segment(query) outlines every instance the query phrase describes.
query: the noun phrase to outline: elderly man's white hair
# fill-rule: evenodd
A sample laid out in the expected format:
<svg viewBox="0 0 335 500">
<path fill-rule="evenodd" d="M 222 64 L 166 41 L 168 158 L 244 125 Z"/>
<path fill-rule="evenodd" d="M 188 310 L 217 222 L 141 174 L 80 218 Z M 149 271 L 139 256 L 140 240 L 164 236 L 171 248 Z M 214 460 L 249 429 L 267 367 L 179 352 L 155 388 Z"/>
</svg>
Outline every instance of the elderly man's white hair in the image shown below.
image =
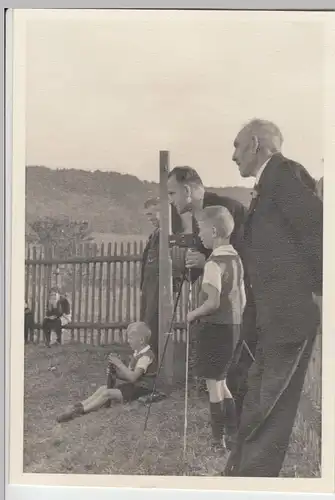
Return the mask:
<svg viewBox="0 0 335 500">
<path fill-rule="evenodd" d="M 243 130 L 249 132 L 253 136 L 257 137 L 259 144 L 260 148 L 265 149 L 272 153 L 280 152 L 282 147 L 283 141 L 283 136 L 278 126 L 271 121 L 254 118 L 243 127 Z"/>
</svg>

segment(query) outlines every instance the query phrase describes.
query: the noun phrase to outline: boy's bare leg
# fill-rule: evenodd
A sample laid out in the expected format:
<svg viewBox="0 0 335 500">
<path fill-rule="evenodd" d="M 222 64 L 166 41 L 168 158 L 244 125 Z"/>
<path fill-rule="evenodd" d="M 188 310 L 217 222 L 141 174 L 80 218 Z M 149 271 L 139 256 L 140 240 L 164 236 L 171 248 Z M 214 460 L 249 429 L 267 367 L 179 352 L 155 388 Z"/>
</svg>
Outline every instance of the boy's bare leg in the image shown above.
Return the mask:
<svg viewBox="0 0 335 500">
<path fill-rule="evenodd" d="M 122 394 L 120 390 L 115 388 L 111 389 L 104 387 L 94 399 L 88 398 L 86 401 L 82 402 L 83 409 L 85 414 L 93 411 L 97 410 L 103 406 L 110 400 L 122 402 Z"/>
<path fill-rule="evenodd" d="M 82 402 L 76 404 L 66 412 L 65 412 L 56 418 L 59 423 L 68 421 L 77 417 L 98 409 L 102 407 L 107 401 L 112 400 L 122 402 L 122 394 L 120 390 L 116 389 L 107 389 L 106 386 L 102 386 L 91 396 Z"/>
<path fill-rule="evenodd" d="M 83 406 L 91 404 L 94 400 L 99 399 L 100 399 L 101 395 L 106 390 L 106 386 L 101 386 L 90 396 L 85 400 L 80 403 L 83 405 Z"/>
</svg>

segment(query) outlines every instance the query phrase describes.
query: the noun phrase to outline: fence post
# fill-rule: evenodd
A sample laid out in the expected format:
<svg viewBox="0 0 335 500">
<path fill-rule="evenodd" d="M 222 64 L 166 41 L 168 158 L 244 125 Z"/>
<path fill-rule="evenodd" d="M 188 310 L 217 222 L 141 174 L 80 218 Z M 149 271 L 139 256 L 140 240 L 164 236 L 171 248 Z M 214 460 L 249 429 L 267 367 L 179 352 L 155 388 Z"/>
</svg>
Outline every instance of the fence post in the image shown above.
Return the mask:
<svg viewBox="0 0 335 500">
<path fill-rule="evenodd" d="M 166 334 L 169 330 L 173 310 L 172 297 L 172 262 L 170 256 L 169 244 L 170 224 L 170 209 L 167 184 L 169 171 L 169 151 L 160 151 L 160 234 L 159 257 L 159 359 L 161 359 L 166 339 Z M 171 338 L 164 356 L 164 361 L 162 367 L 162 372 L 161 381 L 164 385 L 171 386 L 173 381 L 174 363 L 174 343 L 172 338 Z"/>
</svg>

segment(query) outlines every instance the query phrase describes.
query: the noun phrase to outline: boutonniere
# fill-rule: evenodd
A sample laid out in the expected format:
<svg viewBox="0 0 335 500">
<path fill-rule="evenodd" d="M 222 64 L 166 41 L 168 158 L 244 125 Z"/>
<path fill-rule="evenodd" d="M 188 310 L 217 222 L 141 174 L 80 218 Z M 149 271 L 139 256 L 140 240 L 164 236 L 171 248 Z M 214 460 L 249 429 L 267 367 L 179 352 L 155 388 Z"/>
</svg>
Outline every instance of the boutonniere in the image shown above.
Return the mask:
<svg viewBox="0 0 335 500">
<path fill-rule="evenodd" d="M 258 186 L 254 186 L 253 190 L 251 192 L 251 196 L 252 200 L 253 200 L 259 197 L 259 195 L 260 195 Z"/>
</svg>

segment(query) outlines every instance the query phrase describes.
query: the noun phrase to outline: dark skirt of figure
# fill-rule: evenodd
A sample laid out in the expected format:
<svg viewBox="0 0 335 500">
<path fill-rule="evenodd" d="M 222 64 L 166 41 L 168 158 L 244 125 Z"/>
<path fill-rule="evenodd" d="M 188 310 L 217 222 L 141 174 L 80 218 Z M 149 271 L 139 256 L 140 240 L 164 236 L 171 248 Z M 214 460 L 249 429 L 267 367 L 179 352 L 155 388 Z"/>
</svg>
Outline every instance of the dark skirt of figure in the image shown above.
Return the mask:
<svg viewBox="0 0 335 500">
<path fill-rule="evenodd" d="M 200 322 L 193 325 L 191 335 L 194 336 L 196 344 L 196 365 L 195 367 L 198 377 L 215 380 L 222 380 L 226 378 L 226 371 L 233 354 L 234 338 L 234 333 L 236 329 L 236 325 L 212 324 L 210 323 Z"/>
</svg>

